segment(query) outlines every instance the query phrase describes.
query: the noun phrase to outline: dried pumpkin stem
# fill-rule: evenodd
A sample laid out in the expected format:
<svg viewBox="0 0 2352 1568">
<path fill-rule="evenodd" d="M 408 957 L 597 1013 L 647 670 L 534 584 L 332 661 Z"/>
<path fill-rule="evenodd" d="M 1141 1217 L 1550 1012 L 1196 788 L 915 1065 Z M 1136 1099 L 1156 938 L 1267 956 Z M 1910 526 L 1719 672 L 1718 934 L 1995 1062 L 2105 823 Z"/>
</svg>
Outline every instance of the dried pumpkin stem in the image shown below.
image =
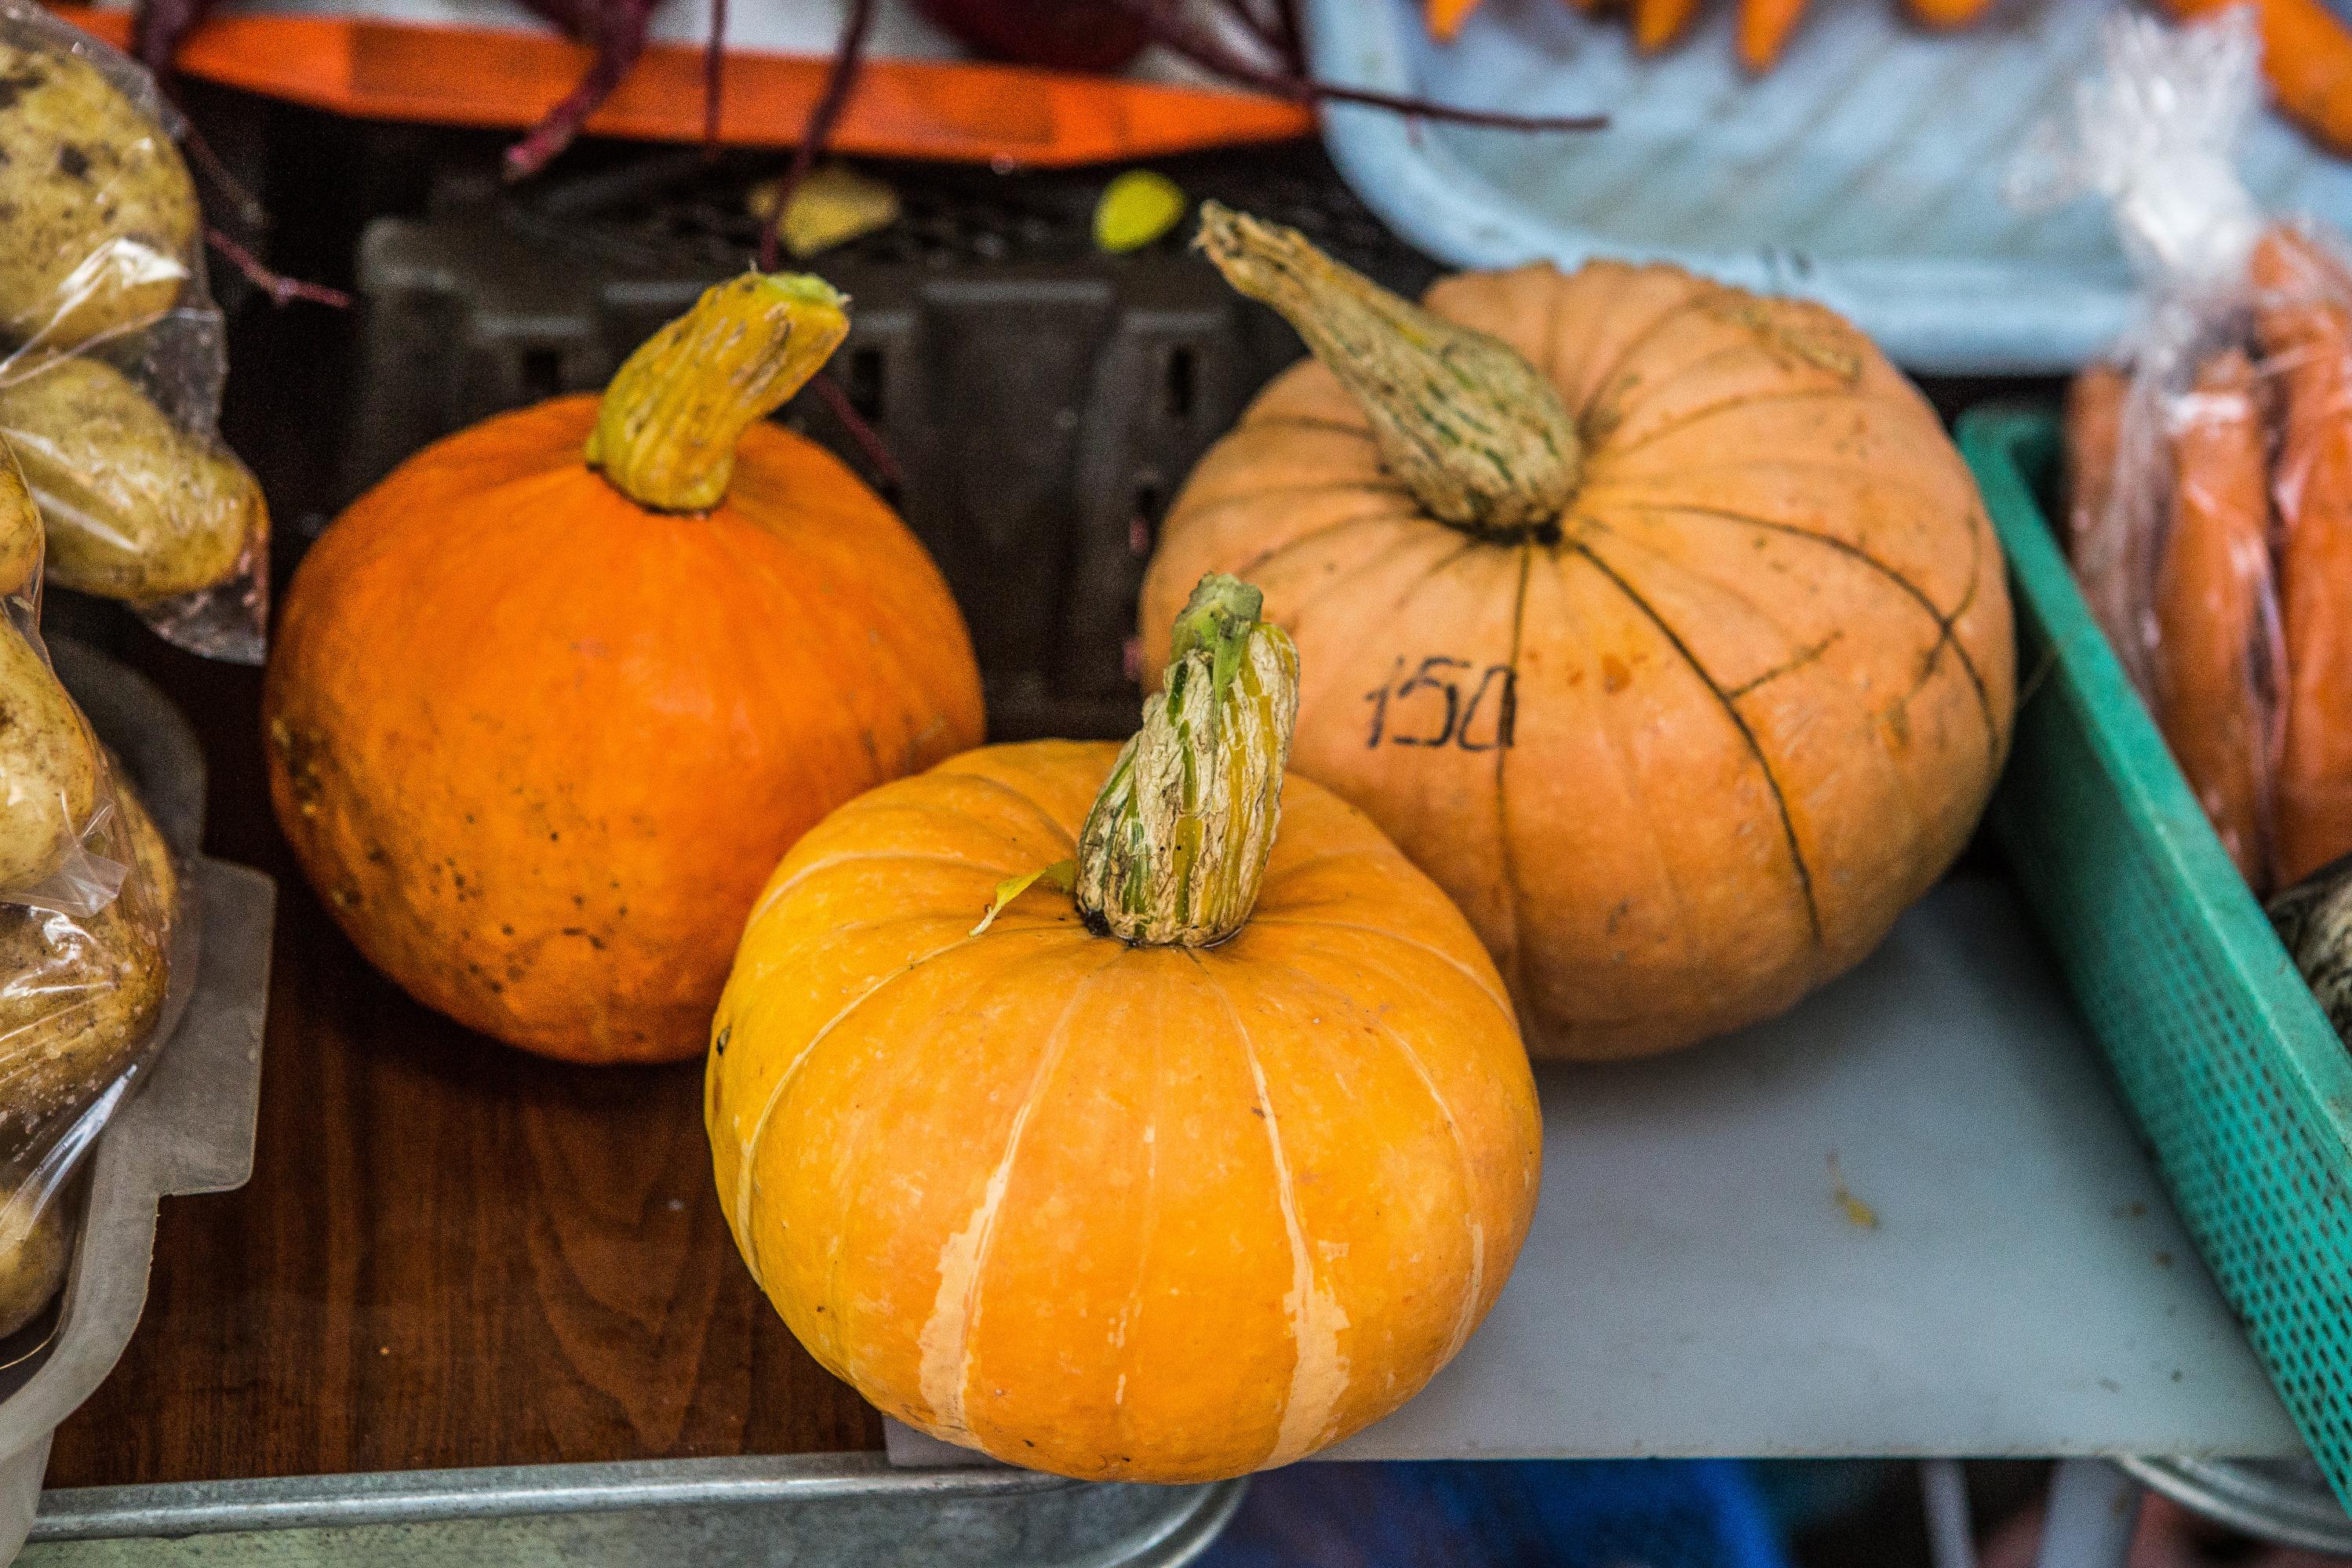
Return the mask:
<svg viewBox="0 0 2352 1568">
<path fill-rule="evenodd" d="M 1087 819 L 1080 839 L 1076 894 L 1081 910 L 1129 942 L 1200 947 L 1221 942 L 1241 927 L 1254 905 L 1278 824 L 1281 788 L 1297 704 L 1297 653 L 1288 633 L 1261 619 L 1260 591 L 1227 575 L 1205 576 L 1178 618 L 1162 692 L 1145 701 L 1142 728 L 1123 749 Z"/>
<path fill-rule="evenodd" d="M 1552 384 L 1521 355 L 1495 338 L 1423 310 L 1328 257 L 1295 231 L 1206 202 L 1202 205 L 1198 244 L 1237 291 L 1272 306 L 1294 326 L 1316 357 L 1339 379 L 1367 413 L 1385 465 L 1435 518 L 1480 536 L 1522 537 L 1558 520 L 1577 487 L 1581 451 L 1573 420 Z"/>
<path fill-rule="evenodd" d="M 723 499 L 732 472 L 737 444 L 745 428 L 785 402 L 821 368 L 847 333 L 846 298 L 814 276 L 748 273 L 707 290 L 694 308 L 645 341 L 615 374 L 604 396 L 584 455 L 614 486 L 644 507 L 674 513 L 708 510 Z"/>
</svg>

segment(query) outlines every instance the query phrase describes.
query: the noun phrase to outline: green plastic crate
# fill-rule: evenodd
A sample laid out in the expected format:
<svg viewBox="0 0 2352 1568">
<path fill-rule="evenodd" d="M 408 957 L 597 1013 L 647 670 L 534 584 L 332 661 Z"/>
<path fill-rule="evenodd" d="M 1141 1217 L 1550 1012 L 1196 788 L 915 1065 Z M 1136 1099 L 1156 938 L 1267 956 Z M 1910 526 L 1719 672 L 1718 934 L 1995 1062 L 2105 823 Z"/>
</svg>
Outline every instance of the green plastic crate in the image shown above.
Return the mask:
<svg viewBox="0 0 2352 1568">
<path fill-rule="evenodd" d="M 2058 422 L 2047 413 L 1999 408 L 1973 411 L 1959 423 L 1959 441 L 2010 559 L 2018 619 L 2020 704 L 2013 754 L 1989 818 L 2198 1245 L 2339 1498 L 2352 1507 L 2352 1062 L 2216 837 L 2081 597 L 2039 504 L 2061 456 Z"/>
</svg>

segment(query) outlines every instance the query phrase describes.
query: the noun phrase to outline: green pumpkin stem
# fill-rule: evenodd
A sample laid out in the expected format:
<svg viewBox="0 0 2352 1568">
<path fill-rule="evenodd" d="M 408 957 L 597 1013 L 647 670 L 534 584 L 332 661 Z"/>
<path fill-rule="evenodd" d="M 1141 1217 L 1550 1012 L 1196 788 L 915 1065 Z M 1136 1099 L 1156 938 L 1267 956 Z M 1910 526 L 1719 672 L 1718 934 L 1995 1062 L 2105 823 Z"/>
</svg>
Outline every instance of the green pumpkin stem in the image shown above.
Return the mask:
<svg viewBox="0 0 2352 1568">
<path fill-rule="evenodd" d="M 1555 387 L 1519 353 L 1488 334 L 1441 319 L 1330 259 L 1296 231 L 1205 202 L 1197 243 L 1236 290 L 1274 308 L 1297 329 L 1313 354 L 1338 377 L 1367 414 L 1384 463 L 1432 517 L 1480 537 L 1519 538 L 1559 520 L 1578 486 L 1581 451 L 1576 425 Z"/>
<path fill-rule="evenodd" d="M 814 276 L 749 272 L 708 290 L 689 311 L 664 327 L 633 353 L 608 384 L 584 455 L 587 462 L 638 505 L 666 512 L 705 512 L 724 499 L 742 432 L 788 400 L 821 368 L 847 333 L 846 298 Z"/>
<path fill-rule="evenodd" d="M 1279 821 L 1281 789 L 1297 705 L 1298 654 L 1287 632 L 1262 620 L 1260 591 L 1226 575 L 1204 576 L 1177 622 L 1162 690 L 1144 703 L 1142 727 L 1120 754 L 1081 829 L 1075 894 L 1082 912 L 1132 943 L 1202 947 L 1223 941 L 1242 926 L 1255 904 Z"/>
</svg>

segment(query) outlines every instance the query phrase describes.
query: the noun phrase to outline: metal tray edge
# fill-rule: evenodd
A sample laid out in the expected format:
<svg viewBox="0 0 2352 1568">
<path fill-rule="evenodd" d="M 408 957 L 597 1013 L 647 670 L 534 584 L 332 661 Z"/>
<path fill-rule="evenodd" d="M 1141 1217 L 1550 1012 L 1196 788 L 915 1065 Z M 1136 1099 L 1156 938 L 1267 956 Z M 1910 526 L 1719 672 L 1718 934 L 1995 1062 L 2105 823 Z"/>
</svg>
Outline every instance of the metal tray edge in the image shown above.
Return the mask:
<svg viewBox="0 0 2352 1568">
<path fill-rule="evenodd" d="M 880 1452 L 610 1462 L 277 1478 L 52 1490 L 44 1494 L 30 1540 L 57 1541 L 318 1528 L 619 1511 L 847 1500 L 940 1500 L 1025 1496 L 1082 1485 L 1061 1478 L 1008 1469 L 898 1469 Z"/>
</svg>

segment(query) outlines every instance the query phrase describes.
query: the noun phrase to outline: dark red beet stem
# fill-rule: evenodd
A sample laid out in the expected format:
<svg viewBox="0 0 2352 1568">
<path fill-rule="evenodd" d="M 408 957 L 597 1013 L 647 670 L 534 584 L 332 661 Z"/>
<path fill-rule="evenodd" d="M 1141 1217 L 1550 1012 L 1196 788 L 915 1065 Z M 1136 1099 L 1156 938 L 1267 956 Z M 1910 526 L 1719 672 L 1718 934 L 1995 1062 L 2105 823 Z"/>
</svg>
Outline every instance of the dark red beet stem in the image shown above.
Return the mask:
<svg viewBox="0 0 2352 1568">
<path fill-rule="evenodd" d="M 503 161 L 506 179 L 517 182 L 538 172 L 575 138 L 587 120 L 635 64 L 646 46 L 653 0 L 604 0 L 594 10 L 589 38 L 596 57 L 579 84 L 521 141 L 508 148 Z M 540 5 L 541 15 L 560 15 L 552 6 Z"/>
<path fill-rule="evenodd" d="M 723 92 L 727 0 L 711 0 L 711 18 L 704 61 L 704 144 L 707 156 L 717 158 L 720 144 L 720 119 Z"/>
<path fill-rule="evenodd" d="M 880 436 L 856 410 L 847 395 L 827 371 L 820 371 L 809 383 L 865 453 L 886 488 L 903 487 L 904 475 Z"/>
<path fill-rule="evenodd" d="M 205 233 L 206 241 L 234 265 L 246 277 L 271 298 L 273 304 L 281 308 L 296 299 L 304 299 L 340 309 L 351 307 L 350 295 L 329 287 L 288 277 L 270 269 L 243 246 L 217 229 L 208 226 Z"/>
<path fill-rule="evenodd" d="M 876 9 L 874 0 L 851 0 L 835 56 L 823 92 L 812 111 L 784 177 L 778 185 L 772 214 L 761 230 L 757 262 L 761 272 L 776 270 L 781 252 L 780 231 L 789 203 L 824 150 L 859 77 Z"/>
<path fill-rule="evenodd" d="M 1144 19 L 1157 43 L 1210 71 L 1291 101 L 1311 103 L 1336 101 L 1374 107 L 1407 115 L 1474 126 L 1525 131 L 1591 131 L 1607 127 L 1607 115 L 1536 116 L 1465 109 L 1420 99 L 1322 83 L 1298 73 L 1266 69 L 1240 56 L 1224 40 L 1183 16 L 1180 0 L 1111 0 L 1115 4 Z"/>
</svg>

